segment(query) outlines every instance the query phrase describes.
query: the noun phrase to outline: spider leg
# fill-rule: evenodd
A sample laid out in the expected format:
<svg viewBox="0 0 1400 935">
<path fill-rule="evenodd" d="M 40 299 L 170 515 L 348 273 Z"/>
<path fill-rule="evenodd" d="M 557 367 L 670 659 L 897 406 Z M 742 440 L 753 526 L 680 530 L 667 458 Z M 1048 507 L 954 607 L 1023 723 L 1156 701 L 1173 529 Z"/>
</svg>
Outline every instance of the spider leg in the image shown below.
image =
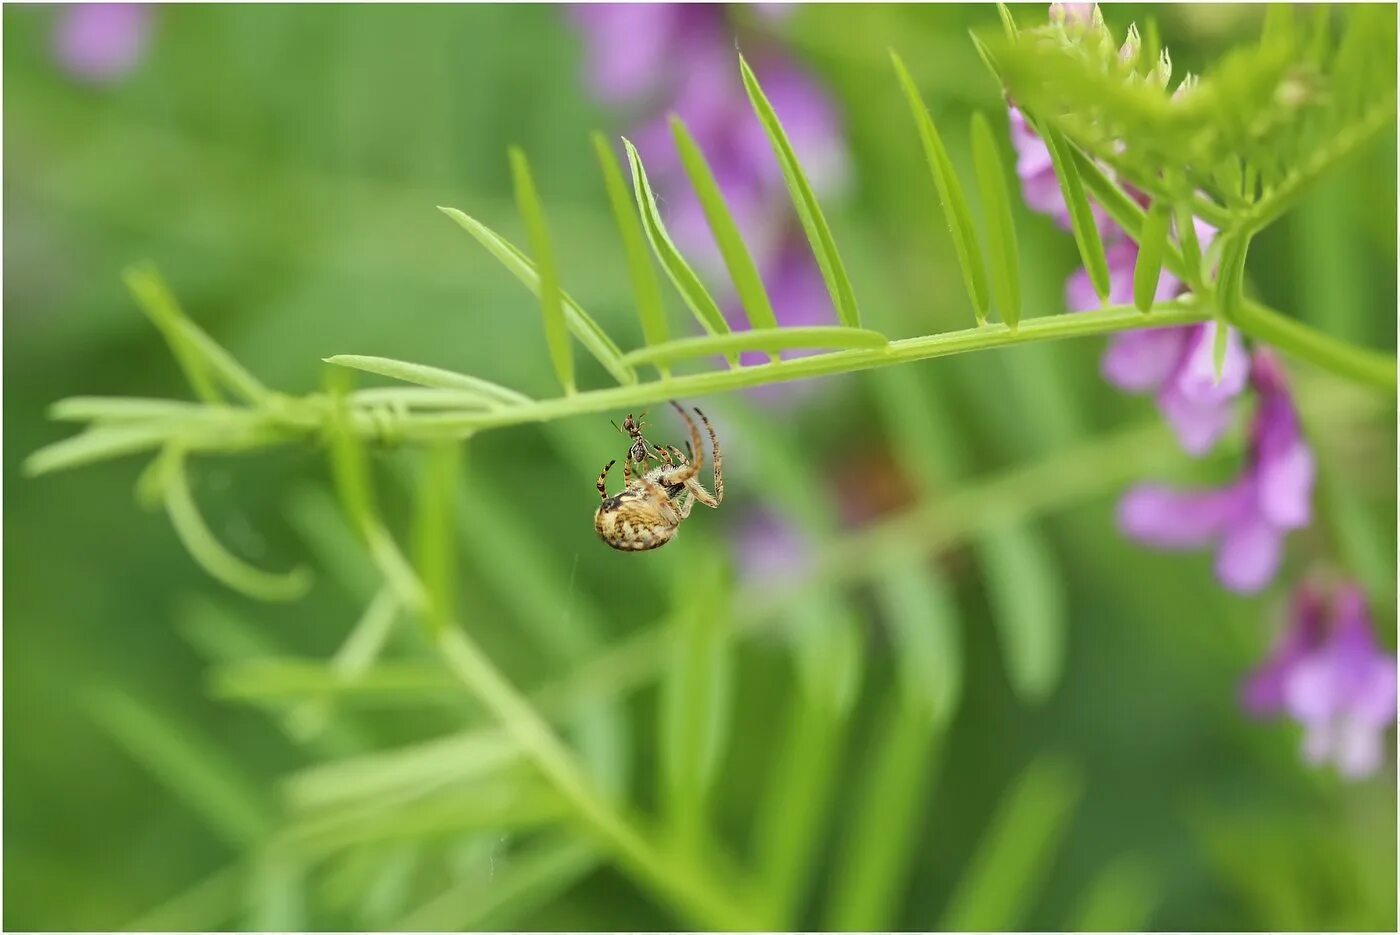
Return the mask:
<svg viewBox="0 0 1400 935">
<path fill-rule="evenodd" d="M 641 475 L 638 480 L 648 496 L 648 498 L 667 522 L 673 526 L 678 525 L 682 517 L 677 514 L 675 507 L 663 488 L 645 475 Z"/>
<path fill-rule="evenodd" d="M 606 500 L 607 496 L 606 487 L 606 479 L 609 471 L 616 462 L 614 460 L 608 462 L 598 477 L 597 482 L 597 488 L 601 499 Z"/>
<path fill-rule="evenodd" d="M 716 497 L 711 495 L 695 478 L 690 478 L 685 483 L 689 495 L 693 495 L 694 498 L 708 507 L 716 509 L 719 505 L 719 501 Z"/>
<path fill-rule="evenodd" d="M 682 520 L 686 519 L 690 515 L 695 499 L 691 492 L 688 488 L 685 493 L 676 501 L 679 518 Z"/>
<path fill-rule="evenodd" d="M 703 466 L 703 452 L 698 428 L 692 418 L 679 404 L 672 400 L 671 404 L 686 422 L 689 431 L 691 442 L 691 449 L 695 456 L 693 461 L 683 464 L 664 478 L 666 483 L 682 483 L 698 474 Z"/>
<path fill-rule="evenodd" d="M 712 447 L 713 465 L 713 478 L 715 506 L 722 502 L 724 494 L 722 471 L 722 453 L 715 431 L 706 416 L 697 407 L 695 411 L 704 424 L 710 439 Z"/>
<path fill-rule="evenodd" d="M 623 458 L 624 468 L 624 476 L 625 488 L 630 487 L 632 483 L 632 463 L 630 458 Z"/>
</svg>

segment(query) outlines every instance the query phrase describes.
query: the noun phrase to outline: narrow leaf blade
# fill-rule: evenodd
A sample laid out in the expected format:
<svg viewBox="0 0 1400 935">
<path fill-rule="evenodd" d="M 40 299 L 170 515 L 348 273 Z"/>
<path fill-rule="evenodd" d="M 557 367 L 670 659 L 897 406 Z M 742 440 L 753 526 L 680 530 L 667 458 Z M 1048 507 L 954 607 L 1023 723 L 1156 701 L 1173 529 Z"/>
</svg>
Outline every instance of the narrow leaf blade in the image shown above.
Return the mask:
<svg viewBox="0 0 1400 935">
<path fill-rule="evenodd" d="M 1051 550 L 1032 528 L 1024 526 L 1007 526 L 984 533 L 976 542 L 987 580 L 988 594 L 1012 686 L 1023 699 L 1032 703 L 1043 701 L 1057 684 L 1064 663 L 1066 623 L 1066 601 Z"/>
<path fill-rule="evenodd" d="M 1139 252 L 1134 271 L 1134 301 L 1137 308 L 1144 313 L 1149 312 L 1156 297 L 1161 271 L 1171 213 L 1169 205 L 1161 201 L 1153 202 L 1147 214 L 1139 241 Z"/>
<path fill-rule="evenodd" d="M 387 377 L 420 386 L 438 389 L 456 390 L 479 395 L 482 399 L 498 404 L 517 405 L 531 403 L 530 397 L 494 383 L 441 368 L 381 357 L 360 355 L 337 355 L 324 359 L 325 363 Z"/>
<path fill-rule="evenodd" d="M 683 166 L 690 180 L 749 322 L 751 328 L 776 328 L 778 324 L 762 280 L 702 151 L 681 120 L 673 115 L 670 121 L 673 137 Z"/>
<path fill-rule="evenodd" d="M 730 328 L 718 305 L 673 242 L 661 218 L 659 209 L 639 154 L 631 142 L 624 139 L 633 181 L 634 194 L 640 213 L 642 224 L 654 253 L 679 293 L 701 326 L 710 334 L 723 334 L 729 332 Z"/>
<path fill-rule="evenodd" d="M 1058 130 L 1044 123 L 1042 131 L 1070 216 L 1074 236 L 1087 272 L 1096 293 L 1103 302 L 1107 302 L 1111 287 L 1110 278 L 1104 249 L 1092 208 L 1084 189 L 1077 165 L 1068 145 Z"/>
<path fill-rule="evenodd" d="M 938 191 L 968 293 L 979 325 L 986 324 L 989 302 L 985 268 L 964 193 L 938 131 L 914 82 L 899 56 L 892 51 L 891 57 L 910 110 L 917 127 L 927 162 Z"/>
<path fill-rule="evenodd" d="M 438 206 L 441 211 L 469 233 L 536 296 L 541 296 L 541 280 L 536 264 L 513 244 L 474 218 L 455 208 Z M 569 329 L 580 342 L 619 383 L 636 383 L 636 374 L 620 363 L 621 351 L 607 334 L 582 307 L 565 292 L 560 292 Z"/>
<path fill-rule="evenodd" d="M 647 344 L 665 343 L 669 336 L 660 286 L 646 248 L 645 237 L 632 205 L 617 157 L 607 139 L 600 133 L 594 132 L 592 139 L 600 165 L 613 214 L 620 232 L 644 337 Z"/>
<path fill-rule="evenodd" d="M 511 148 L 510 156 L 517 206 L 526 224 L 539 278 L 539 295 L 546 339 L 552 363 L 565 395 L 576 393 L 573 356 L 564 312 L 557 270 L 554 263 L 552 243 L 543 209 L 536 190 L 525 154 L 518 148 Z"/>
<path fill-rule="evenodd" d="M 1014 330 L 1019 325 L 1020 309 L 1019 252 L 1006 176 L 1000 153 L 987 120 L 980 111 L 973 114 L 971 138 L 974 162 L 987 223 L 992 284 L 1004 323 Z"/>
<path fill-rule="evenodd" d="M 860 314 L 848 275 L 838 253 L 834 238 L 816 197 L 776 113 L 745 59 L 740 55 L 741 75 L 751 103 L 763 126 L 778 159 L 786 183 L 821 270 L 834 306 L 842 323 L 850 327 L 860 327 Z"/>
</svg>

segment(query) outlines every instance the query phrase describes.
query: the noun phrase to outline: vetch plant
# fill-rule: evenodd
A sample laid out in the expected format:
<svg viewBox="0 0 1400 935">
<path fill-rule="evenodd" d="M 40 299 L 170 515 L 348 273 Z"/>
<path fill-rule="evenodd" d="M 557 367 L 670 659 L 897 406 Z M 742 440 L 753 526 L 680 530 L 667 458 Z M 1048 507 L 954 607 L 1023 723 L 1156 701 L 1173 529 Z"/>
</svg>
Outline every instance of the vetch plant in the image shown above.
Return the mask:
<svg viewBox="0 0 1400 935">
<path fill-rule="evenodd" d="M 1221 581 L 1238 590 L 1258 589 L 1275 575 L 1285 533 L 1308 523 L 1314 469 L 1280 360 L 1285 354 L 1353 387 L 1297 400 L 1344 429 L 1396 391 L 1395 357 L 1332 337 L 1246 295 L 1249 244 L 1325 171 L 1390 126 L 1395 114 L 1395 40 L 1364 6 L 1346 10 L 1340 40 L 1289 11 L 1272 15 L 1264 36 L 1172 90 L 1170 60 L 1146 32 L 1116 43 L 1096 12 L 1056 11 L 1047 26 L 1019 30 L 1003 6 L 1004 35 L 972 38 L 1013 104 L 1011 131 L 1026 200 L 1070 229 L 1083 264 L 1068 310 L 1023 308 L 1017 237 L 998 118 L 973 118 L 976 187 L 964 185 L 915 78 L 895 54 L 887 92 L 906 101 L 975 316 L 966 329 L 896 338 L 870 328 L 832 223 L 762 67 L 728 61 L 729 81 L 746 96 L 803 239 L 760 251 L 703 135 L 679 118 L 666 125 L 749 328 L 737 329 L 653 186 L 658 160 L 629 142 L 594 141 L 636 300 L 643 345 L 625 350 L 564 288 L 542 185 L 521 149 L 509 153 L 516 202 L 528 237 L 522 249 L 458 208 L 440 209 L 540 299 L 542 340 L 559 392 L 540 396 L 439 367 L 360 353 L 329 356 L 324 390 L 299 397 L 272 390 L 187 317 L 152 266 L 131 268 L 126 282 L 190 382 L 195 401 L 78 396 L 55 403 L 51 415 L 87 428 L 30 456 L 26 469 L 37 475 L 131 454 L 155 454 L 136 486 L 141 501 L 163 507 L 191 556 L 220 582 L 259 600 L 296 601 L 310 584 L 309 572 L 257 569 L 220 543 L 198 513 L 188 471 L 201 458 L 304 444 L 326 451 L 340 511 L 314 493 L 295 498 L 296 523 L 367 608 L 330 661 L 229 656 L 224 638 L 213 682 L 222 696 L 268 705 L 289 734 L 314 744 L 339 717 L 338 701 L 393 691 L 432 700 L 465 688 L 489 717 L 465 731 L 393 750 L 368 750 L 302 770 L 287 782 L 285 822 L 267 822 L 210 770 L 192 769 L 208 806 L 247 852 L 224 876 L 251 875 L 291 890 L 310 867 L 403 836 L 403 827 L 530 837 L 492 887 L 455 882 L 429 898 L 407 885 L 365 908 L 363 918 L 418 929 L 500 925 L 608 860 L 693 927 L 748 930 L 797 927 L 817 875 L 816 844 L 829 829 L 832 776 L 847 746 L 866 666 L 850 586 L 871 586 L 897 649 L 892 690 L 884 696 L 870 760 L 859 776 L 861 820 L 842 826 L 844 871 L 822 900 L 823 925 L 861 930 L 891 925 L 911 870 L 910 833 L 963 688 L 956 599 L 925 556 L 956 539 L 974 539 L 991 569 L 1021 588 L 999 598 L 1010 680 L 1024 700 L 1041 701 L 1057 681 L 1065 634 L 1045 617 L 1059 599 L 1039 541 L 1017 524 L 1048 509 L 1137 482 L 1173 448 L 1167 430 L 1151 426 L 1071 450 L 847 532 L 799 453 L 741 424 L 722 425 L 734 492 L 742 458 L 763 463 L 745 476 L 781 507 L 781 518 L 756 517 L 744 541 L 792 553 L 782 586 L 734 581 L 715 549 L 689 552 L 661 625 L 605 647 L 601 613 L 513 522 L 511 500 L 461 482 L 461 451 L 477 434 L 537 423 L 567 442 L 569 417 L 657 409 L 664 402 L 878 369 L 884 395 L 899 397 L 898 364 L 1070 338 L 1112 338 L 1104 372 L 1120 387 L 1156 393 L 1177 440 L 1193 455 L 1230 442 L 1225 411 L 1251 385 L 1257 404 L 1239 482 L 1203 495 L 1142 486 L 1125 498 L 1120 517 L 1129 534 L 1169 547 L 1219 545 Z M 1394 696 L 1394 665 L 1376 651 L 1359 599 L 1350 595 L 1326 613 L 1309 608 L 1280 653 L 1288 687 L 1253 703 L 1260 711 L 1286 710 L 1308 728 L 1307 753 L 1357 775 L 1376 765 L 1383 695 Z M 1015 927 L 1057 850 L 1083 786 L 1075 765 L 1048 753 L 1017 777 L 945 910 L 944 924 L 965 930 Z M 713 801 L 729 742 L 736 646 L 765 627 L 783 632 L 796 680 L 779 751 L 743 856 L 722 840 Z M 454 602 L 453 570 L 464 557 L 539 629 L 522 636 L 563 666 L 566 677 L 527 692 L 505 676 Z M 661 691 L 654 806 L 644 811 L 629 784 L 621 693 L 655 681 Z M 412 548 L 401 545 L 383 509 L 370 446 L 412 450 L 419 473 L 392 478 L 415 493 Z M 835 323 L 805 324 L 811 289 L 778 292 L 769 278 L 804 240 Z M 189 764 L 155 720 L 134 714 L 118 729 L 149 758 Z M 936 402 L 918 401 L 930 417 L 892 432 L 909 454 L 937 453 Z M 630 94 L 650 66 L 605 55 L 597 86 Z M 664 277 L 695 321 L 692 333 L 674 337 L 658 285 Z M 375 870 L 408 876 L 422 849 L 367 856 Z M 403 617 L 420 622 L 402 659 L 387 658 L 389 635 Z M 264 922 L 297 929 L 301 916 L 273 902 Z M 510 570 L 524 567 L 538 588 L 507 587 Z M 1117 915 L 1117 927 L 1140 927 L 1143 909 Z M 397 382 L 356 389 L 357 372 Z M 1364 690 L 1344 687 L 1347 673 L 1364 672 Z M 225 876 L 200 893 L 225 893 Z"/>
</svg>

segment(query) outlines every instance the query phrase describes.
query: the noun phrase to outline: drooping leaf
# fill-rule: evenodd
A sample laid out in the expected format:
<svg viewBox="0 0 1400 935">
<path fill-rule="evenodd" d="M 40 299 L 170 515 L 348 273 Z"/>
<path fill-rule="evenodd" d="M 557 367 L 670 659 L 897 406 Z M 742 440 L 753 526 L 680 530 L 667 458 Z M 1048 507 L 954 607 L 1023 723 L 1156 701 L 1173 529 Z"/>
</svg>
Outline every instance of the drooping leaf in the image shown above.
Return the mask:
<svg viewBox="0 0 1400 935">
<path fill-rule="evenodd" d="M 998 527 L 979 536 L 977 542 L 993 613 L 1010 682 L 1022 699 L 1034 703 L 1043 701 L 1057 684 L 1064 662 L 1067 621 L 1066 599 L 1051 549 L 1031 526 Z"/>
</svg>

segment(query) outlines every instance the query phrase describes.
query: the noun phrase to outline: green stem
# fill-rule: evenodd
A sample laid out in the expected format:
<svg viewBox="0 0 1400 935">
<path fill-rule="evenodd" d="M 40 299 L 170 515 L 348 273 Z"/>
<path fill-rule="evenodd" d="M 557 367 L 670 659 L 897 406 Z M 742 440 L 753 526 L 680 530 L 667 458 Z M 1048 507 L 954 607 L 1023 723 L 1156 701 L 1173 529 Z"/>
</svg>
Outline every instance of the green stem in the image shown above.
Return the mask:
<svg viewBox="0 0 1400 935">
<path fill-rule="evenodd" d="M 496 717 L 562 796 L 573 806 L 582 822 L 608 845 L 622 866 L 707 928 L 722 930 L 756 931 L 762 927 L 762 920 L 734 903 L 731 895 L 696 868 L 679 864 L 656 849 L 636 828 L 596 794 L 570 752 L 526 698 L 506 680 L 475 643 L 457 626 L 446 629 L 436 644 L 450 670 Z"/>
<path fill-rule="evenodd" d="M 1397 370 L 1395 356 L 1356 346 L 1323 333 L 1255 302 L 1245 301 L 1238 310 L 1234 323 L 1246 334 L 1349 379 L 1386 390 L 1393 395 L 1397 387 Z"/>
</svg>

